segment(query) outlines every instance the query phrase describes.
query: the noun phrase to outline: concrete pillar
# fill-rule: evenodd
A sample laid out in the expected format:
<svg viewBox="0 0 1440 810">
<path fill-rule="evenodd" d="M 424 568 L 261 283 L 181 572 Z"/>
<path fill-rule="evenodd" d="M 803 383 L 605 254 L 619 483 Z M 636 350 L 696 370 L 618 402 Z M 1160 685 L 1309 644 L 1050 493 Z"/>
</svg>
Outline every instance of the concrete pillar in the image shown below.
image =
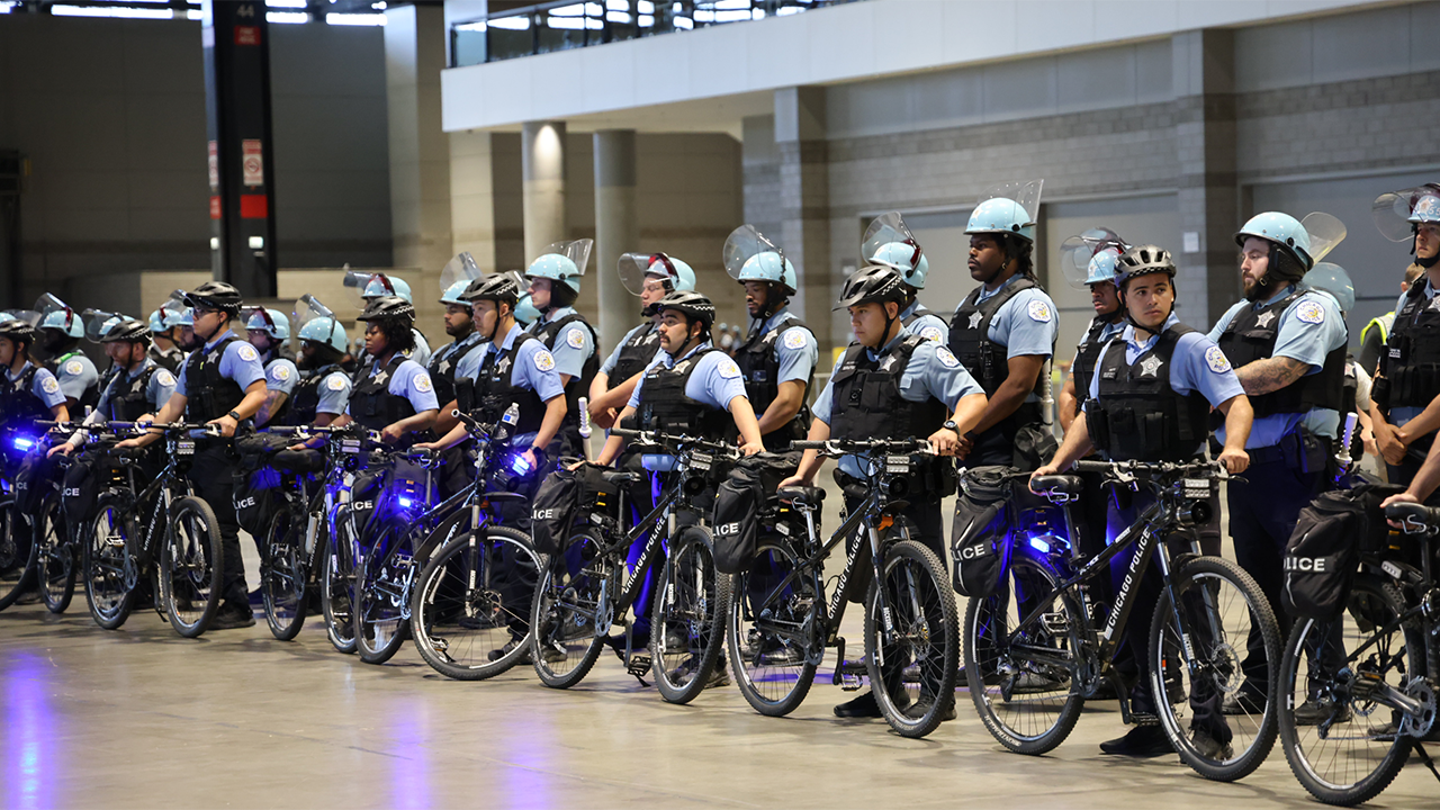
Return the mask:
<svg viewBox="0 0 1440 810">
<path fill-rule="evenodd" d="M 602 347 L 613 348 L 635 322 L 638 299 L 623 286 L 616 274 L 617 263 L 622 253 L 638 251 L 639 232 L 636 201 L 636 136 L 634 130 L 601 130 L 593 134 L 594 152 L 596 240 L 595 261 L 591 283 L 598 292 L 599 316 L 598 328 Z"/>
<path fill-rule="evenodd" d="M 1197 329 L 1208 329 L 1224 310 L 1237 299 L 1240 288 L 1233 234 L 1242 225 L 1237 180 L 1237 147 L 1233 33 L 1222 29 L 1185 32 L 1173 37 L 1177 156 L 1179 167 L 1179 208 L 1182 244 L 1170 247 L 1177 261 L 1177 299 L 1180 318 Z"/>
<path fill-rule="evenodd" d="M 482 272 L 489 273 L 497 270 L 496 252 L 495 189 L 493 166 L 493 134 L 486 132 L 456 132 L 450 134 L 450 176 L 453 252 L 470 251 Z"/>
<path fill-rule="evenodd" d="M 526 122 L 523 126 L 521 141 L 523 185 L 522 189 L 525 256 L 525 262 L 532 261 L 546 245 L 567 239 L 565 196 L 566 126 L 564 122 Z"/>
<path fill-rule="evenodd" d="M 830 307 L 831 275 L 828 192 L 828 145 L 825 139 L 825 90 L 821 87 L 792 87 L 775 91 L 774 99 L 774 130 L 779 163 L 779 203 L 780 233 L 773 235 L 797 269 L 799 288 L 792 305 L 793 310 L 808 322 L 823 324 Z M 829 342 L 822 326 L 817 335 L 824 348 Z"/>
</svg>

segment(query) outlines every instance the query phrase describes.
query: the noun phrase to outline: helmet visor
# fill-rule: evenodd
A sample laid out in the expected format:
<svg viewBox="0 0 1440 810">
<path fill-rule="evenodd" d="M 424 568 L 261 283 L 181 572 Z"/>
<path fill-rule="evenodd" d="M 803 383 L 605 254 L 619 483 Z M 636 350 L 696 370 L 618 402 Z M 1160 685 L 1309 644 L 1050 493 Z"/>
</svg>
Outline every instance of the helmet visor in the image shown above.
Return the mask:
<svg viewBox="0 0 1440 810">
<path fill-rule="evenodd" d="M 918 265 L 921 248 L 904 222 L 900 212 L 888 212 L 875 219 L 868 227 L 862 239 L 862 260 L 868 263 L 879 261 L 875 258 L 882 246 L 893 243 L 900 243 L 911 246 L 915 249 L 909 267 L 896 268 L 906 273 Z M 887 264 L 891 262 L 880 262 Z"/>
<path fill-rule="evenodd" d="M 441 271 L 440 278 L 440 289 L 442 296 L 456 283 L 462 281 L 468 282 L 480 277 L 481 272 L 472 255 L 467 251 L 457 255 L 450 260 Z"/>
<path fill-rule="evenodd" d="M 641 295 L 647 281 L 654 277 L 671 279 L 672 283 L 679 277 L 672 261 L 663 253 L 648 254 L 642 253 L 626 253 L 621 256 L 617 265 L 618 274 L 627 291 L 636 296 Z"/>
<path fill-rule="evenodd" d="M 1086 290 L 1091 282 L 1089 268 L 1091 261 L 1096 255 L 1105 250 L 1115 250 L 1118 256 L 1128 248 L 1116 233 L 1105 227 L 1096 227 L 1067 238 L 1062 244 L 1060 250 L 1061 268 L 1068 284 L 1075 289 Z"/>
<path fill-rule="evenodd" d="M 1337 218 L 1332 215 L 1321 212 L 1313 212 L 1303 217 L 1302 224 L 1310 239 L 1310 256 L 1312 264 L 1318 263 L 1341 242 L 1345 239 L 1347 232 L 1345 225 Z"/>
<path fill-rule="evenodd" d="M 593 247 L 593 239 L 580 239 L 552 243 L 542 250 L 541 255 L 556 254 L 564 256 L 572 261 L 578 270 L 579 275 L 584 276 L 587 270 L 589 257 Z"/>
<path fill-rule="evenodd" d="M 1421 204 L 1428 197 L 1440 198 L 1440 184 L 1426 184 L 1421 186 L 1384 193 L 1377 197 L 1372 206 L 1372 216 L 1377 228 L 1384 237 L 1394 242 L 1404 242 L 1411 238 L 1414 226 L 1410 220 L 1417 207 L 1428 209 L 1429 203 Z"/>
<path fill-rule="evenodd" d="M 292 331 L 292 349 L 298 351 L 300 342 L 299 336 L 308 322 L 323 318 L 330 318 L 332 325 L 331 332 L 338 329 L 338 320 L 332 311 L 311 294 L 305 294 L 296 300 L 292 316 L 294 329 Z"/>
<path fill-rule="evenodd" d="M 85 309 L 82 314 L 85 325 L 85 336 L 91 343 L 100 343 L 102 338 L 109 327 L 125 317 L 117 313 L 94 309 Z"/>
<path fill-rule="evenodd" d="M 1027 226 L 1035 224 L 1038 214 L 1044 179 L 1023 181 L 1013 181 L 993 186 L 979 196 L 977 203 L 996 198 L 1013 200 L 1021 206 L 1028 216 Z"/>
<path fill-rule="evenodd" d="M 722 251 L 723 261 L 727 272 L 732 278 L 739 280 L 742 268 L 751 257 L 764 253 L 774 253 L 780 256 L 783 265 L 784 254 L 780 247 L 760 232 L 753 225 L 745 224 L 734 230 L 726 240 Z"/>
</svg>

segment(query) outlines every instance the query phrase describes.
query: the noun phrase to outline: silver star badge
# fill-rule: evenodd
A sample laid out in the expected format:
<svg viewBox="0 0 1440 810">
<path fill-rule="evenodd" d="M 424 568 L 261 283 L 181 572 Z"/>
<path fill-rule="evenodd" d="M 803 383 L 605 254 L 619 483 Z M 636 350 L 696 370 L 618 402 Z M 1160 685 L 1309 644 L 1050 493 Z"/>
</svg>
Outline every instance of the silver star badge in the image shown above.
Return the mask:
<svg viewBox="0 0 1440 810">
<path fill-rule="evenodd" d="M 1440 295 L 1438 295 L 1431 300 L 1430 308 L 1435 310 L 1440 311 Z"/>
<path fill-rule="evenodd" d="M 437 369 L 441 374 L 446 374 L 450 370 L 451 362 L 448 358 L 438 364 Z"/>
<path fill-rule="evenodd" d="M 510 366 L 510 358 L 505 356 L 497 365 L 497 373 L 504 374 Z"/>
<path fill-rule="evenodd" d="M 980 323 L 983 319 L 983 314 L 979 312 L 975 312 L 970 316 L 968 328 L 971 329 L 977 329 Z"/>
<path fill-rule="evenodd" d="M 893 369 L 897 359 L 895 356 L 891 355 L 885 358 L 879 365 L 879 369 L 883 371 L 889 371 Z"/>
<path fill-rule="evenodd" d="M 1267 311 L 1257 316 L 1257 324 L 1262 328 L 1267 328 L 1274 319 L 1276 314 L 1272 311 Z"/>
<path fill-rule="evenodd" d="M 1141 376 L 1155 377 L 1163 362 L 1160 358 L 1152 355 L 1146 358 L 1140 362 Z"/>
<path fill-rule="evenodd" d="M 389 377 L 388 370 L 383 369 L 373 377 L 374 381 L 378 384 L 384 384 Z"/>
</svg>

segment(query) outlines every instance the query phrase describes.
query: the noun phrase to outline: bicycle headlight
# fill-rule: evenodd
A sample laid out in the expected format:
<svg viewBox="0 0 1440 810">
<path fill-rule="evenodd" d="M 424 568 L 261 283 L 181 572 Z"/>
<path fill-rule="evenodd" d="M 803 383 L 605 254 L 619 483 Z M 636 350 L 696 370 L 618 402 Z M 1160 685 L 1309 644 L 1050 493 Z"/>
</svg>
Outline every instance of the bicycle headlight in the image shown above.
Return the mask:
<svg viewBox="0 0 1440 810">
<path fill-rule="evenodd" d="M 896 499 L 903 498 L 908 494 L 909 488 L 909 482 L 907 478 L 901 477 L 893 477 L 888 483 L 888 491 L 889 497 Z"/>
<path fill-rule="evenodd" d="M 27 451 L 34 447 L 35 443 L 35 439 L 24 436 L 15 436 L 12 440 L 12 444 L 14 448 L 23 451 Z"/>
<path fill-rule="evenodd" d="M 1182 505 L 1177 511 L 1177 515 L 1182 525 L 1195 526 L 1207 525 L 1213 517 L 1213 510 L 1207 500 L 1195 500 Z"/>
</svg>

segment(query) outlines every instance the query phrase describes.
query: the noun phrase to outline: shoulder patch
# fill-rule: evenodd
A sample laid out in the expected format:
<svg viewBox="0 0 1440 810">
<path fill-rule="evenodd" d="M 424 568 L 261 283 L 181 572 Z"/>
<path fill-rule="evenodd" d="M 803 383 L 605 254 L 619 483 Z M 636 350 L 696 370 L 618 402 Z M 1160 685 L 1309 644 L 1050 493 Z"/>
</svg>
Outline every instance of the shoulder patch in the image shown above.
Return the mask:
<svg viewBox="0 0 1440 810">
<path fill-rule="evenodd" d="M 584 335 L 582 329 L 574 328 L 568 331 L 566 339 L 566 344 L 572 348 L 581 349 L 584 347 Z"/>
<path fill-rule="evenodd" d="M 59 381 L 52 376 L 44 379 L 42 385 L 42 389 L 45 393 L 52 394 L 58 393 L 60 389 Z"/>
<path fill-rule="evenodd" d="M 953 353 L 946 346 L 938 346 L 936 349 L 936 356 L 943 365 L 948 368 L 956 368 L 960 366 L 960 363 Z"/>
<path fill-rule="evenodd" d="M 923 327 L 919 332 L 919 336 L 924 339 L 938 343 L 942 341 L 942 330 L 937 326 L 931 326 Z"/>
<path fill-rule="evenodd" d="M 270 376 L 274 379 L 282 382 L 288 380 L 291 375 L 288 365 L 281 363 L 275 363 L 270 370 Z"/>
<path fill-rule="evenodd" d="M 718 372 L 721 377 L 725 379 L 733 379 L 739 377 L 741 373 L 737 364 L 731 358 L 724 358 L 718 367 Z"/>
<path fill-rule="evenodd" d="M 171 372 L 162 368 L 156 372 L 155 379 L 163 386 L 171 387 L 177 385 L 176 380 Z"/>
<path fill-rule="evenodd" d="M 347 386 L 343 375 L 335 374 L 332 373 L 326 383 L 328 388 L 333 391 L 341 391 Z"/>
<path fill-rule="evenodd" d="M 253 362 L 258 360 L 258 354 L 255 348 L 248 344 L 242 344 L 239 349 L 239 355 L 241 359 L 247 362 Z"/>
<path fill-rule="evenodd" d="M 433 383 L 427 372 L 422 372 L 413 377 L 413 384 L 416 390 L 422 393 L 427 393 L 433 390 Z"/>
<path fill-rule="evenodd" d="M 1052 319 L 1052 314 L 1049 305 L 1043 300 L 1036 299 L 1031 301 L 1027 307 L 1027 313 L 1032 320 L 1042 323 L 1047 323 Z"/>
<path fill-rule="evenodd" d="M 84 372 L 84 364 L 78 359 L 72 359 L 65 364 L 64 369 L 65 372 L 70 375 L 78 375 Z"/>
<path fill-rule="evenodd" d="M 542 349 L 534 354 L 534 364 L 537 369 L 542 372 L 547 372 L 555 369 L 555 362 L 551 353 L 547 350 Z"/>
<path fill-rule="evenodd" d="M 783 342 L 786 349 L 797 350 L 803 349 L 807 344 L 805 329 L 793 328 L 784 333 Z"/>
<path fill-rule="evenodd" d="M 1231 365 L 1228 359 L 1222 350 L 1217 346 L 1212 346 L 1205 352 L 1205 358 L 1207 365 L 1212 372 L 1218 374 L 1222 374 L 1231 371 Z"/>
<path fill-rule="evenodd" d="M 1311 324 L 1323 324 L 1325 317 L 1324 307 L 1318 302 L 1311 300 L 1303 300 L 1296 305 L 1295 311 L 1295 315 L 1297 319 L 1303 322 Z"/>
</svg>

